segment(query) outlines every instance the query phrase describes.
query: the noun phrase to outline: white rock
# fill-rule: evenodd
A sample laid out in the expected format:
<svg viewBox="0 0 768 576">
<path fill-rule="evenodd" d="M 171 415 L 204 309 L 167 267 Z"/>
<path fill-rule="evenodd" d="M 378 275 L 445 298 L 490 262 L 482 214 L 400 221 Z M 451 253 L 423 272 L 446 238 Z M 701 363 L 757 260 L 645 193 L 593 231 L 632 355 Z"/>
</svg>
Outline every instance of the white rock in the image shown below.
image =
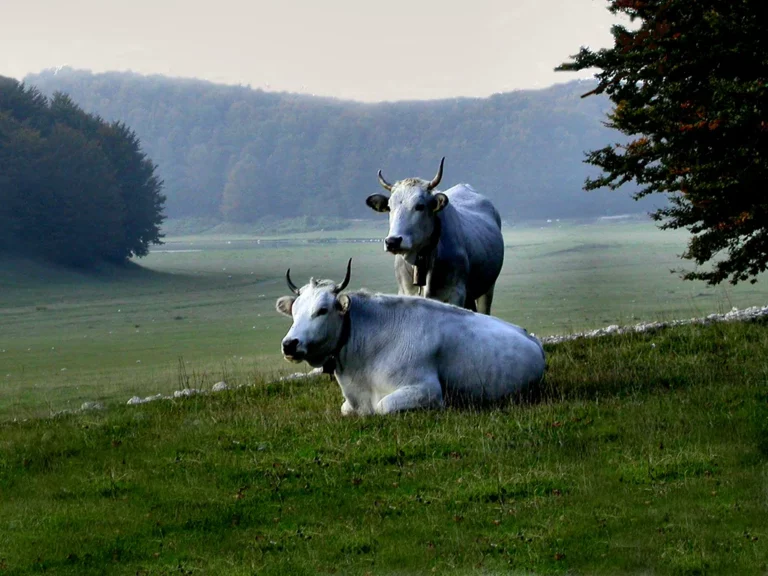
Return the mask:
<svg viewBox="0 0 768 576">
<path fill-rule="evenodd" d="M 548 336 L 539 338 L 542 343 L 558 343 L 583 338 L 589 338 L 612 334 L 620 334 L 632 332 L 646 332 L 672 326 L 677 326 L 697 324 L 708 324 L 714 322 L 747 321 L 752 320 L 768 315 L 768 306 L 755 306 L 740 310 L 734 307 L 728 314 L 711 314 L 703 318 L 691 318 L 687 320 L 674 320 L 666 322 L 645 322 L 634 325 L 621 327 L 616 325 L 612 325 L 605 328 L 565 335 Z"/>
<path fill-rule="evenodd" d="M 212 389 L 210 389 L 214 392 L 218 392 L 225 391 L 229 389 L 229 387 L 225 381 L 220 381 L 213 385 Z"/>
<path fill-rule="evenodd" d="M 83 411 L 97 411 L 104 410 L 104 406 L 102 403 L 94 401 L 87 401 L 82 404 L 80 410 Z"/>
<path fill-rule="evenodd" d="M 174 398 L 178 398 L 187 397 L 203 393 L 200 389 L 186 388 L 181 390 L 174 391 L 173 396 Z"/>
</svg>

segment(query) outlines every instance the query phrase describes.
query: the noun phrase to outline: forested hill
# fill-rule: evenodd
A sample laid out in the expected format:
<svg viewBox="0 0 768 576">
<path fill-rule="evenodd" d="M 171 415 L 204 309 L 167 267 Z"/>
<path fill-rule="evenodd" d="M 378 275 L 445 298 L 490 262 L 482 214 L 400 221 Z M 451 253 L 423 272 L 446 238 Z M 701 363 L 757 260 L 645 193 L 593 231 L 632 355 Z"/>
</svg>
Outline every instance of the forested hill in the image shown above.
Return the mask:
<svg viewBox="0 0 768 576">
<path fill-rule="evenodd" d="M 582 191 L 584 178 L 595 169 L 583 163 L 584 152 L 622 139 L 620 135 L 602 126 L 609 103 L 604 97 L 578 98 L 590 89 L 592 83 L 577 81 L 539 90 L 498 94 L 488 98 L 367 104 L 301 95 L 269 92 L 200 81 L 124 73 L 95 74 L 66 68 L 28 76 L 24 81 L 48 95 L 62 90 L 89 112 L 127 123 L 137 133 L 148 156 L 159 166 L 158 173 L 165 182 L 166 214 L 170 217 L 220 216 L 234 222 L 305 215 L 372 217 L 364 201 L 367 195 L 379 191 L 376 174 L 380 167 L 389 181 L 411 176 L 433 177 L 441 156 L 447 156 L 442 189 L 466 181 L 493 200 L 505 218 L 520 219 L 609 215 L 646 210 L 652 203 L 632 201 L 629 191 Z"/>
</svg>

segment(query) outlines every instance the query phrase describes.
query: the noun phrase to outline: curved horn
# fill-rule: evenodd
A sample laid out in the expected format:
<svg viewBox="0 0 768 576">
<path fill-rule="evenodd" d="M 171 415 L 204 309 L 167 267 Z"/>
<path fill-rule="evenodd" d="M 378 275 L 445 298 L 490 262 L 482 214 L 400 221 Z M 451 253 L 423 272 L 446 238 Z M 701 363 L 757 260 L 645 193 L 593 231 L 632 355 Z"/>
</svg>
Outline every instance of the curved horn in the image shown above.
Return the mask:
<svg viewBox="0 0 768 576">
<path fill-rule="evenodd" d="M 386 190 L 391 192 L 392 186 L 391 184 L 387 182 L 384 178 L 381 170 L 379 170 L 378 173 L 378 180 L 381 186 Z"/>
<path fill-rule="evenodd" d="M 337 294 L 346 288 L 349 283 L 351 276 L 351 266 L 352 258 L 350 258 L 348 262 L 346 273 L 345 277 L 341 284 L 334 289 L 334 293 Z"/>
<path fill-rule="evenodd" d="M 289 288 L 294 294 L 299 295 L 299 288 L 295 286 L 290 277 L 290 268 L 289 268 L 286 273 L 286 280 Z"/>
<path fill-rule="evenodd" d="M 434 179 L 430 182 L 428 186 L 428 190 L 430 191 L 439 185 L 442 178 L 443 172 L 443 168 L 445 157 L 442 157 L 440 165 L 438 171 Z"/>
</svg>

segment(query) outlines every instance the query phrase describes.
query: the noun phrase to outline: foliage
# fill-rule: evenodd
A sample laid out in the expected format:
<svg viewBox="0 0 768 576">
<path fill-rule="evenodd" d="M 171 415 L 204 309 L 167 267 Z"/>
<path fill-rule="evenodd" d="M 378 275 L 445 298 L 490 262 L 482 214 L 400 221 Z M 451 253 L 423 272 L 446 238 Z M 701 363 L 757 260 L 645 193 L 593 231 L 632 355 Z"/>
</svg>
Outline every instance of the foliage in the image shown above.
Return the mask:
<svg viewBox="0 0 768 576">
<path fill-rule="evenodd" d="M 14 80 L 0 77 L 0 250 L 35 255 L 59 263 L 91 268 L 104 260 L 119 263 L 126 262 L 131 256 L 145 256 L 151 243 L 160 243 L 163 202 L 162 184 L 155 174 L 156 167 L 141 150 L 137 136 L 121 122 L 108 124 L 98 117 L 85 113 L 65 94 L 57 93 L 48 101 L 36 88 L 28 88 Z"/>
<path fill-rule="evenodd" d="M 0 564 L 5 573 L 105 574 L 364 574 L 436 573 L 445 574 L 529 573 L 544 574 L 758 574 L 768 569 L 765 473 L 768 462 L 768 412 L 762 352 L 768 344 L 766 326 L 737 324 L 673 328 L 657 333 L 572 342 L 547 347 L 550 365 L 542 400 L 484 411 L 450 410 L 365 418 L 341 418 L 338 386 L 324 378 L 274 383 L 251 377 L 247 388 L 215 395 L 39 420 L 0 423 Z"/>
<path fill-rule="evenodd" d="M 669 194 L 670 204 L 655 211 L 653 216 L 665 228 L 687 228 L 693 235 L 683 256 L 700 266 L 713 262 L 711 269 L 698 269 L 684 273 L 685 279 L 700 279 L 714 285 L 728 278 L 732 284 L 749 279 L 766 269 L 768 262 L 768 205 L 765 194 L 768 177 L 768 44 L 762 2 L 756 0 L 704 0 L 691 3 L 683 0 L 610 0 L 609 11 L 629 16 L 638 25 L 631 29 L 620 24 L 613 27 L 614 47 L 595 51 L 583 47 L 573 60 L 557 69 L 569 71 L 597 67 L 599 86 L 587 94 L 608 94 L 615 107 L 609 115 L 609 125 L 632 137 L 631 142 L 609 146 L 590 152 L 586 161 L 603 169 L 603 176 L 587 179 L 586 188 L 617 187 L 633 180 L 641 186 L 637 198 L 656 192 Z"/>
<path fill-rule="evenodd" d="M 26 77 L 48 95 L 57 90 L 67 91 L 79 105 L 108 119 L 122 118 L 137 131 L 147 152 L 158 162 L 168 198 L 167 207 L 169 218 L 220 217 L 235 223 L 308 216 L 343 218 L 374 218 L 363 199 L 378 188 L 376 173 L 381 168 L 389 179 L 434 175 L 441 156 L 447 156 L 444 187 L 467 181 L 494 201 L 504 217 L 514 220 L 620 214 L 652 207 L 651 201 L 638 207 L 628 194 L 583 194 L 580 182 L 595 170 L 581 163 L 582 150 L 603 143 L 609 132 L 595 121 L 607 112 L 608 99 L 579 100 L 579 94 L 593 85 L 576 81 L 542 90 L 520 91 L 480 99 L 464 98 L 435 101 L 367 104 L 213 84 L 207 82 L 123 73 L 96 74 L 65 68 Z"/>
</svg>

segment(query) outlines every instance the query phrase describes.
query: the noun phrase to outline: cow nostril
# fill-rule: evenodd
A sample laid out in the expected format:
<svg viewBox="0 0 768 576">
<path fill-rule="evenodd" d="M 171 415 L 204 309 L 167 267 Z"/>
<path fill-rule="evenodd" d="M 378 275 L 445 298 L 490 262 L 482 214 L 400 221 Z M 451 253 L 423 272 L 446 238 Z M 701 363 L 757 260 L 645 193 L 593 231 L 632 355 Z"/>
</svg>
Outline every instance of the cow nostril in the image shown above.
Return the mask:
<svg viewBox="0 0 768 576">
<path fill-rule="evenodd" d="M 282 343 L 283 352 L 286 354 L 292 354 L 296 352 L 299 343 L 299 339 L 292 339 L 290 340 L 284 340 Z"/>
</svg>

